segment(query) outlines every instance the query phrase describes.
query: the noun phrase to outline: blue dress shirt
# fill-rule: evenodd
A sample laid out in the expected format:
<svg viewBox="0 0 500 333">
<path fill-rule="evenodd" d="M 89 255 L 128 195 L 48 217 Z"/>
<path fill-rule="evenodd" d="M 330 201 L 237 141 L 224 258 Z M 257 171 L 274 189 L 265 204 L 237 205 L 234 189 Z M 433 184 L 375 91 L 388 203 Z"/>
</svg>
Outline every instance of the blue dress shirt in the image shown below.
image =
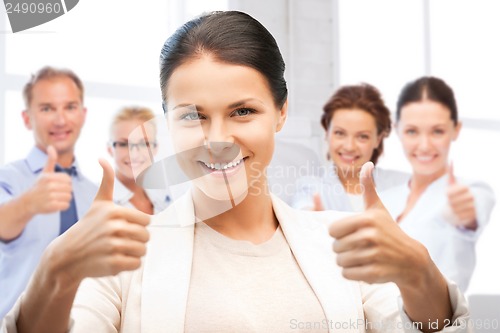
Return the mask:
<svg viewBox="0 0 500 333">
<path fill-rule="evenodd" d="M 60 231 L 60 212 L 36 215 L 28 223 L 20 236 L 14 240 L 7 242 L 0 241 L 0 321 L 10 309 L 25 288 L 40 259 L 43 252 L 50 242 L 58 236 Z M 34 185 L 46 162 L 48 156 L 35 146 L 30 152 L 26 159 L 13 162 L 0 168 L 0 206 L 24 193 Z M 72 185 L 78 216 L 82 217 L 89 208 L 97 191 L 97 186 L 85 177 L 74 163 L 78 174 L 72 178 Z"/>
</svg>

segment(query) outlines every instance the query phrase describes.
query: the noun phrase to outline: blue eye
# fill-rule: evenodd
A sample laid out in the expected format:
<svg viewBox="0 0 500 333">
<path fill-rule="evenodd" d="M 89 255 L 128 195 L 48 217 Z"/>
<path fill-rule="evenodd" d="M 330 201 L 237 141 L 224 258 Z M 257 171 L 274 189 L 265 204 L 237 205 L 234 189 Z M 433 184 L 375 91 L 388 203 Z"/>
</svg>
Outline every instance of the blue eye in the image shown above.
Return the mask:
<svg viewBox="0 0 500 333">
<path fill-rule="evenodd" d="M 197 112 L 188 112 L 190 113 L 186 113 L 181 116 L 180 119 L 185 120 L 191 121 L 200 120 L 202 119 L 201 115 Z"/>
<path fill-rule="evenodd" d="M 235 114 L 237 116 L 243 117 L 255 113 L 255 110 L 247 108 L 242 108 L 234 111 L 233 114 Z"/>
<path fill-rule="evenodd" d="M 417 134 L 416 133 L 416 131 L 412 129 L 408 129 L 407 131 L 406 129 L 406 134 L 411 135 Z"/>
</svg>

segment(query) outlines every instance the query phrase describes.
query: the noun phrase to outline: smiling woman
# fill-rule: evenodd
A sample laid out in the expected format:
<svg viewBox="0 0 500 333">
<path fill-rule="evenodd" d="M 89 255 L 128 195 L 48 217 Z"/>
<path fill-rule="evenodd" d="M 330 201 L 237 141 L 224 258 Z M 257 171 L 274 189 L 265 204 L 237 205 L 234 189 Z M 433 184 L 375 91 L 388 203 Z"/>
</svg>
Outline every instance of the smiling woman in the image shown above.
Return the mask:
<svg viewBox="0 0 500 333">
<path fill-rule="evenodd" d="M 495 204 L 495 197 L 491 188 L 483 182 L 458 179 L 454 175 L 452 163 L 447 160 L 452 143 L 458 138 L 461 128 L 461 123 L 458 118 L 458 109 L 453 90 L 441 79 L 434 77 L 423 77 L 407 84 L 402 90 L 397 103 L 397 132 L 406 157 L 412 166 L 413 173 L 409 182 L 380 193 L 382 200 L 394 218 L 409 235 L 423 243 L 438 266 L 447 277 L 457 282 L 462 291 L 466 291 L 475 268 L 475 244 L 484 227 L 488 223 L 491 212 Z"/>
<path fill-rule="evenodd" d="M 161 88 L 178 162 L 193 180 L 192 190 L 150 221 L 149 216 L 111 204 L 113 175 L 109 165 L 103 163 L 104 176 L 96 202 L 88 214 L 73 228 L 50 245 L 26 293 L 5 319 L 3 328 L 8 332 L 66 332 L 71 325 L 71 332 L 86 332 L 98 329 L 102 332 L 281 332 L 294 330 L 293 322 L 330 323 L 307 331 L 331 331 L 340 326 L 350 332 L 365 331 L 365 321 L 392 327 L 417 327 L 425 332 L 442 329 L 446 320 L 455 323 L 447 331 L 459 331 L 458 325 L 467 319 L 467 308 L 455 285 L 447 282 L 430 259 L 425 248 L 402 232 L 382 205 L 375 191 L 372 175 L 373 163 L 364 164 L 359 179 L 365 189 L 363 195 L 367 208 L 366 212 L 343 219 L 337 211 L 322 215 L 293 209 L 268 192 L 265 170 L 273 154 L 274 134 L 282 128 L 287 114 L 287 93 L 282 56 L 272 35 L 257 21 L 245 13 L 231 11 L 210 13 L 188 22 L 166 41 L 161 54 Z M 222 205 L 227 209 L 214 212 L 213 207 Z M 332 223 L 327 232 L 324 222 Z M 202 218 L 208 209 L 210 217 Z M 438 323 L 437 328 L 426 323 Z M 369 286 L 362 282 L 377 283 Z"/>
<path fill-rule="evenodd" d="M 192 190 L 197 203 L 204 197 L 203 203 L 195 207 L 198 212 L 201 206 L 207 206 L 206 199 L 211 198 L 218 200 L 230 200 L 237 204 L 242 203 L 247 196 L 249 189 L 266 193 L 265 168 L 270 162 L 273 152 L 274 133 L 280 131 L 286 116 L 286 105 L 280 109 L 276 107 L 272 93 L 269 89 L 266 78 L 255 69 L 245 66 L 229 66 L 216 60 L 217 56 L 206 54 L 196 61 L 179 66 L 170 78 L 166 94 L 168 119 L 171 124 L 176 124 L 172 130 L 173 141 L 177 152 L 191 149 L 198 155 L 179 161 L 183 170 L 189 170 L 195 174 L 204 174 L 200 177 L 190 177 L 198 185 Z M 190 105 L 187 115 L 184 107 L 179 109 L 178 105 Z M 206 149 L 195 150 L 198 146 Z"/>
<path fill-rule="evenodd" d="M 144 189 L 135 182 L 138 175 L 152 164 L 154 155 L 158 152 L 158 144 L 156 140 L 157 132 L 156 125 L 153 112 L 149 109 L 142 107 L 124 107 L 114 116 L 110 131 L 110 141 L 108 144 L 108 152 L 115 162 L 115 167 L 116 179 L 114 189 L 114 202 L 120 205 L 130 207 L 134 207 L 148 214 L 158 213 L 164 210 L 170 202 L 170 197 L 167 190 L 149 189 Z"/>
<path fill-rule="evenodd" d="M 376 165 L 384 150 L 384 140 L 389 134 L 391 130 L 391 122 L 389 110 L 385 104 L 379 91 L 373 85 L 365 84 L 342 86 L 333 94 L 324 106 L 321 124 L 325 131 L 325 138 L 328 144 L 328 157 L 333 163 L 327 173 L 322 178 L 312 177 L 303 177 L 297 181 L 297 191 L 292 204 L 295 208 L 304 209 L 333 209 L 343 211 L 363 211 L 365 207 L 362 196 L 363 190 L 359 180 L 359 175 L 361 168 L 366 162 L 371 161 Z M 408 175 L 399 171 L 377 168 L 374 171 L 374 178 L 377 190 L 381 191 L 407 181 Z M 315 204 L 312 196 L 317 196 Z"/>
</svg>

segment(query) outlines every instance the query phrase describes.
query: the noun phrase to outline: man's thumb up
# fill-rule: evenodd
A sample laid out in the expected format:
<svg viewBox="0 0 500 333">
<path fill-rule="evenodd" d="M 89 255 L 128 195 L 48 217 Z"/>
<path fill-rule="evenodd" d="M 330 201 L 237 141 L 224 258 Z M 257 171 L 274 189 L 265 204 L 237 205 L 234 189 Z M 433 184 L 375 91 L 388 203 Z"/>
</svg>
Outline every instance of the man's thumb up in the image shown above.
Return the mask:
<svg viewBox="0 0 500 333">
<path fill-rule="evenodd" d="M 111 165 L 104 159 L 100 159 L 99 162 L 103 170 L 103 174 L 101 183 L 98 191 L 96 195 L 95 200 L 111 201 L 113 200 L 114 178 L 114 171 Z"/>
<path fill-rule="evenodd" d="M 55 171 L 55 167 L 57 163 L 58 156 L 57 152 L 53 146 L 48 146 L 47 148 L 47 152 L 48 158 L 44 167 L 42 171 L 42 173 L 52 173 Z"/>
</svg>

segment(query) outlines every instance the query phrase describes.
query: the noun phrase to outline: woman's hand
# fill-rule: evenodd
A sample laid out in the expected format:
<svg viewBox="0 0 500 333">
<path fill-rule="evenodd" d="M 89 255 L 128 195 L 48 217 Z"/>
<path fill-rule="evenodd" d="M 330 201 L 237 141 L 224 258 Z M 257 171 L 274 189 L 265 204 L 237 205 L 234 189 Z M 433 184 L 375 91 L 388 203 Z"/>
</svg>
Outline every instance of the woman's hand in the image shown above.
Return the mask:
<svg viewBox="0 0 500 333">
<path fill-rule="evenodd" d="M 447 191 L 448 201 L 453 216 L 446 221 L 458 227 L 464 227 L 468 229 L 475 230 L 477 229 L 477 217 L 474 198 L 473 194 L 467 186 L 457 183 L 453 170 L 453 164 L 450 164 L 448 171 L 448 187 Z"/>
<path fill-rule="evenodd" d="M 413 285 L 420 276 L 414 272 L 424 272 L 430 264 L 431 260 L 426 249 L 422 244 L 408 236 L 393 219 L 380 200 L 375 189 L 372 177 L 373 164 L 367 162 L 363 167 L 360 174 L 360 182 L 364 188 L 363 194 L 366 208 L 364 213 L 354 215 L 336 222 L 329 227 L 330 235 L 336 239 L 333 249 L 337 254 L 337 262 L 343 269 L 343 275 L 348 279 L 364 281 L 370 283 L 394 282 L 399 285 Z"/>
<path fill-rule="evenodd" d="M 47 253 L 50 258 L 51 266 L 57 273 L 61 273 L 67 283 L 78 282 L 87 277 L 97 277 L 115 275 L 123 271 L 134 270 L 140 267 L 142 257 L 146 252 L 146 244 L 149 239 L 149 233 L 146 228 L 149 223 L 150 216 L 134 209 L 117 206 L 112 202 L 113 196 L 114 174 L 112 167 L 106 161 L 101 161 L 103 172 L 102 182 L 93 204 L 87 213 L 71 228 L 52 243 Z"/>
<path fill-rule="evenodd" d="M 79 285 L 84 278 L 114 275 L 120 272 L 140 268 L 141 258 L 146 253 L 146 244 L 149 239 L 149 233 L 145 227 L 149 224 L 150 216 L 137 210 L 116 206 L 112 200 L 113 196 L 114 174 L 112 167 L 106 162 L 102 160 L 103 175 L 102 182 L 93 204 L 86 215 L 82 218 L 62 235 L 54 240 L 46 249 L 22 300 L 17 326 L 19 333 L 32 332 L 67 332 L 71 308 Z"/>
<path fill-rule="evenodd" d="M 373 163 L 369 162 L 363 166 L 360 175 L 360 182 L 364 187 L 365 212 L 337 221 L 330 226 L 329 231 L 331 236 L 335 238 L 333 249 L 337 254 L 337 264 L 342 267 L 342 272 L 345 278 L 370 283 L 377 283 L 394 282 L 399 287 L 407 314 L 415 322 L 427 323 L 431 320 L 436 320 L 440 323 L 444 323 L 446 319 L 451 319 L 451 308 L 446 281 L 431 259 L 426 248 L 420 243 L 403 232 L 384 207 L 376 192 L 372 176 Z"/>
</svg>

